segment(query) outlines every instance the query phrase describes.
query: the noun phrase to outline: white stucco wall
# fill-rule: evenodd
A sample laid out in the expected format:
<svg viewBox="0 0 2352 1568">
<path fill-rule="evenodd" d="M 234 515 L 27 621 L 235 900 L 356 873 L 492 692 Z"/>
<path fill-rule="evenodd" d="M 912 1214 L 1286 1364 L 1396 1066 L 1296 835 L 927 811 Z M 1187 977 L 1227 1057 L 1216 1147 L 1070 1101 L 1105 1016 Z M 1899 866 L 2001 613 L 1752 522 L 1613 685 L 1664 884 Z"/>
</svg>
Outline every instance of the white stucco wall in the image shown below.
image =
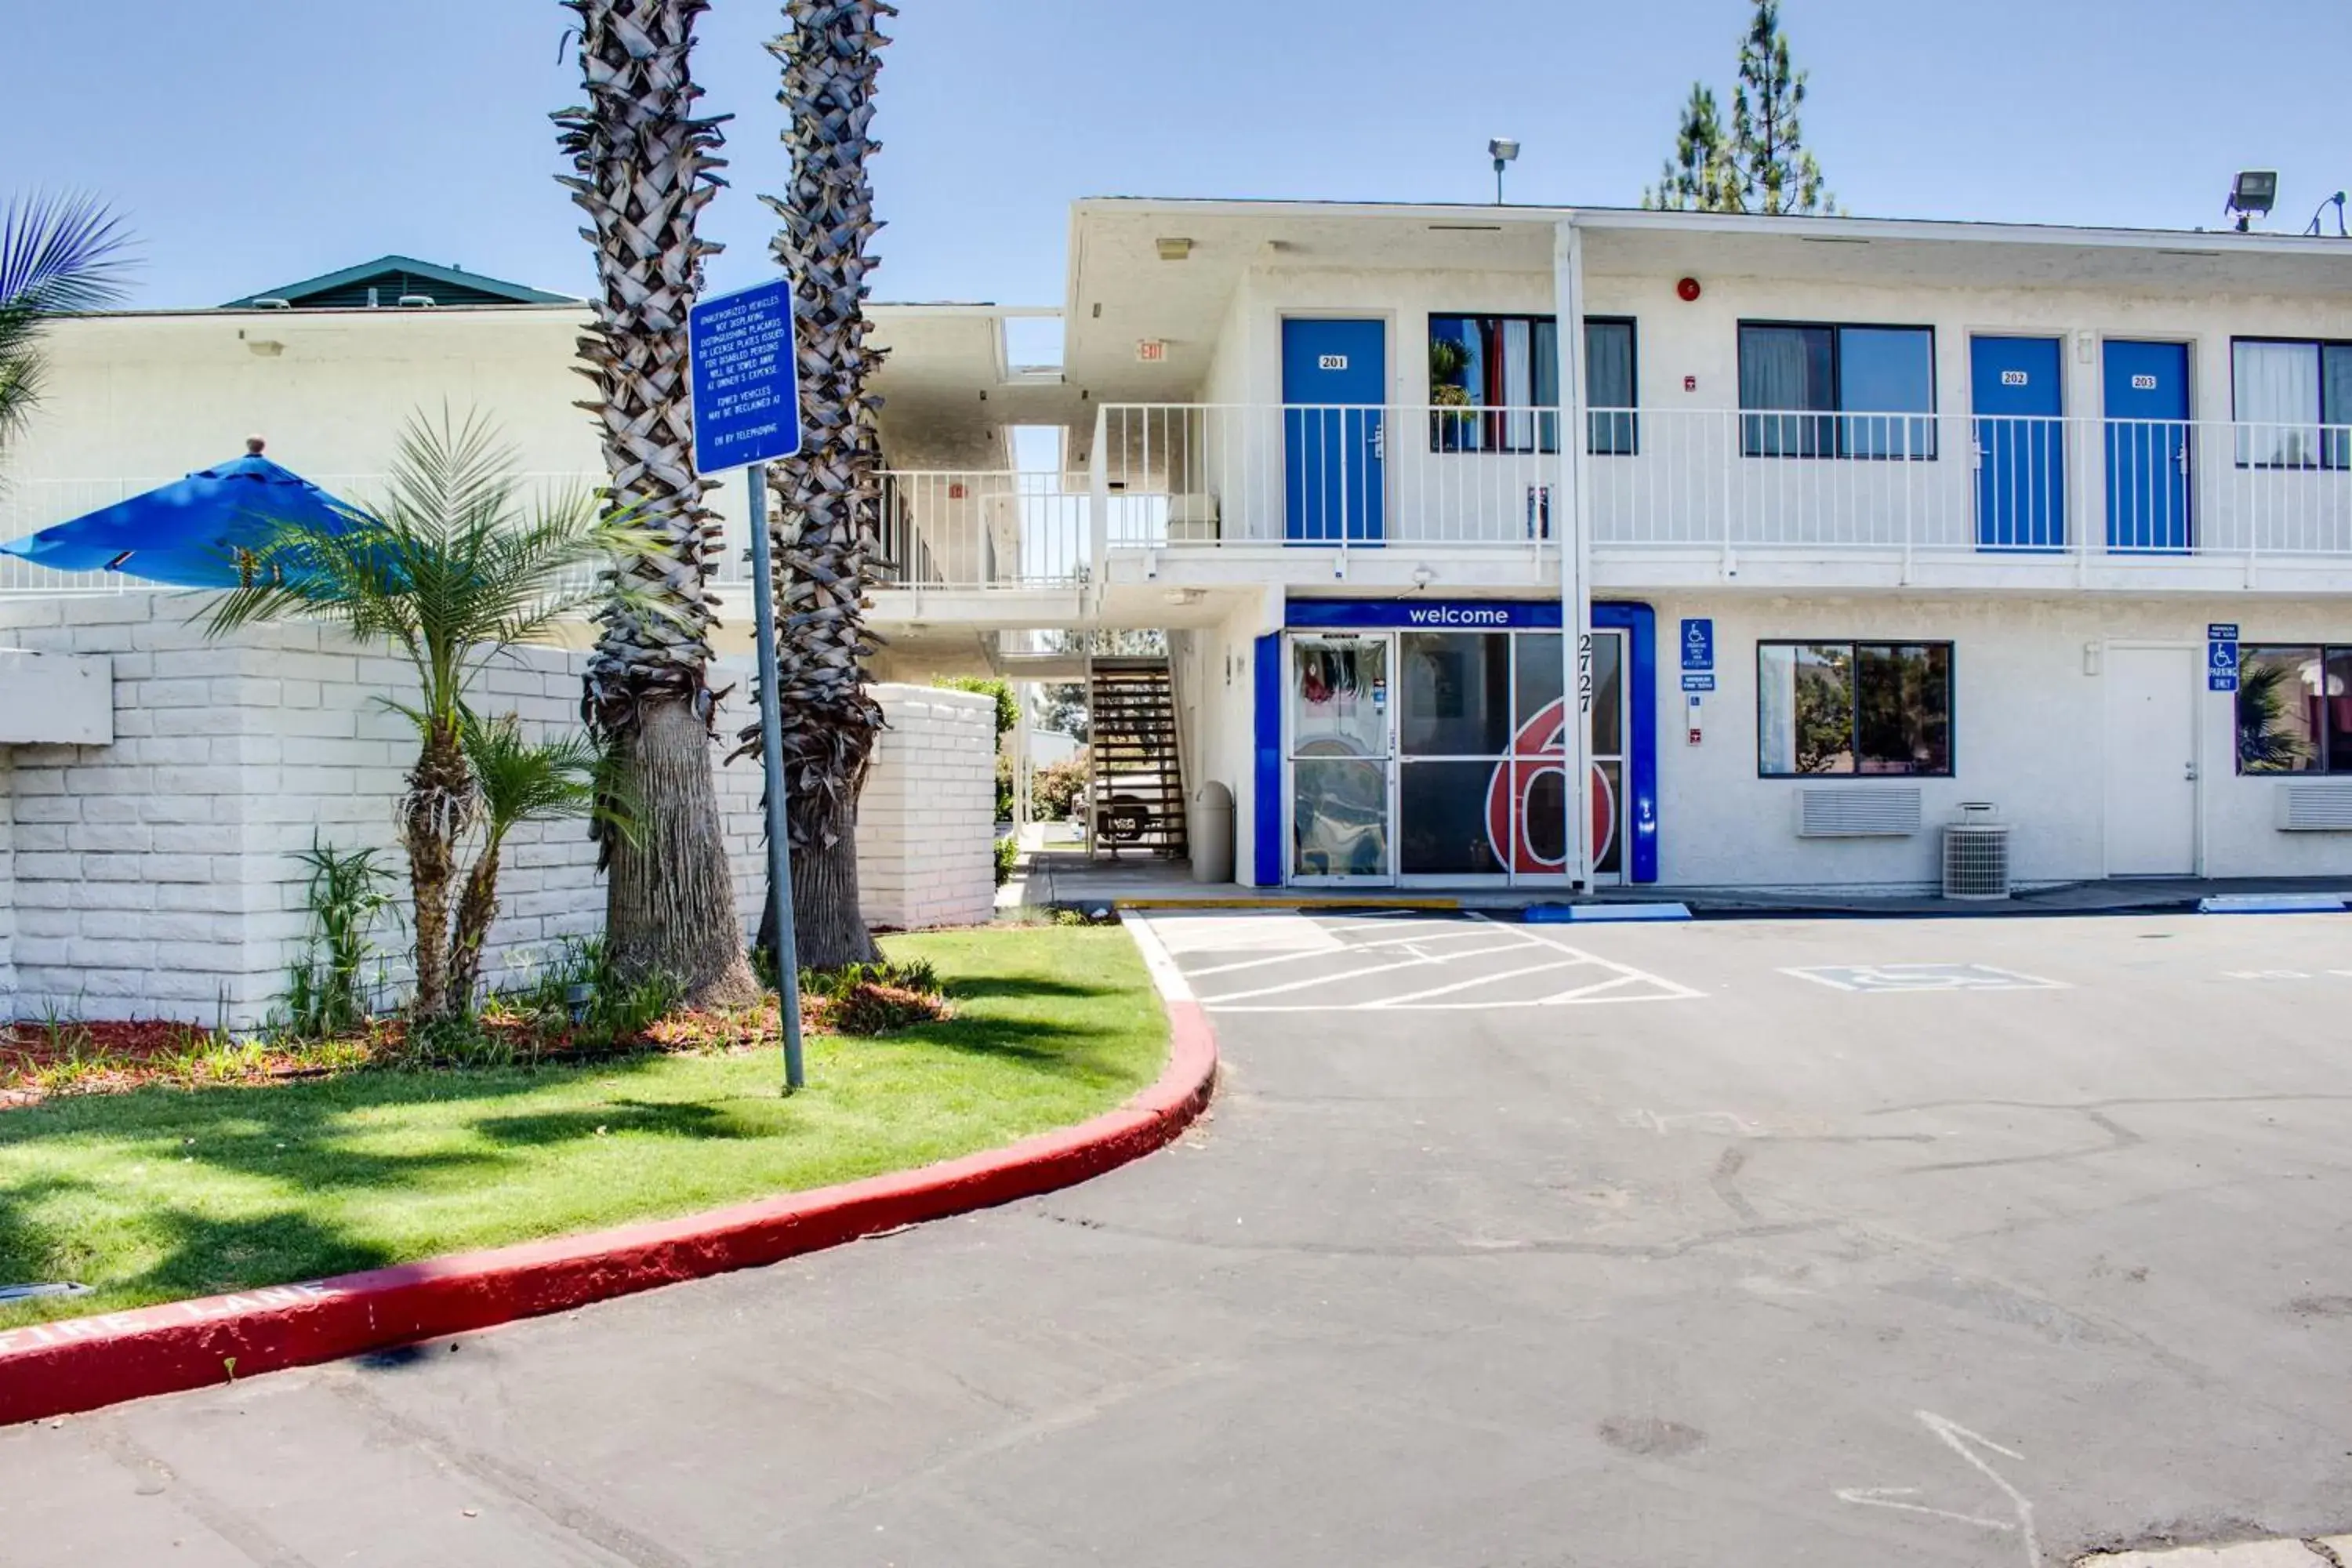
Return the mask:
<svg viewBox="0 0 2352 1568">
<path fill-rule="evenodd" d="M 2273 824 L 2278 778 L 2235 774 L 2233 698 L 2204 690 L 2201 669 L 2209 622 L 2238 622 L 2245 642 L 2352 640 L 2352 605 L 2319 601 L 2008 599 L 1778 598 L 1697 594 L 1649 597 L 1658 616 L 1661 880 L 1684 886 L 1927 886 L 1937 876 L 1938 829 L 1964 801 L 1992 801 L 2012 826 L 2012 872 L 2026 882 L 2090 879 L 2107 875 L 2106 648 L 2111 643 L 2168 643 L 2194 650 L 2201 872 L 2217 877 L 2352 875 L 2352 833 L 2280 832 Z M 1953 777 L 1797 781 L 1758 777 L 1757 641 L 1812 638 L 1949 640 L 1954 646 Z M 1915 787 L 1922 792 L 1924 831 L 1907 838 L 1799 838 L 1795 833 L 1796 792 L 1806 787 Z M 1718 690 L 1703 698 L 1704 741 L 1689 746 L 1674 639 L 1682 616 L 1714 618 Z M 2126 759 L 2178 778 L 2180 758 Z"/>
<path fill-rule="evenodd" d="M 143 594 L 62 601 L 0 597 L 0 640 L 14 646 L 104 654 L 113 659 L 115 739 L 111 745 L 0 747 L 1 814 L 14 855 L 0 852 L 0 929 L 15 938 L 0 950 L 0 1016 L 174 1016 L 211 1023 L 224 1007 L 233 1026 L 260 1022 L 309 930 L 298 851 L 318 839 L 340 848 L 378 846 L 404 885 L 404 865 L 394 847 L 393 806 L 415 746 L 413 729 L 379 701 L 412 689 L 404 664 L 308 625 L 269 626 L 215 644 L 191 620 L 201 596 Z M 494 986 L 513 982 L 557 942 L 600 929 L 604 894 L 583 823 L 524 826 L 509 838 L 485 973 Z M 582 656 L 559 649 L 521 649 L 487 671 L 476 693 L 483 711 L 517 713 L 541 733 L 575 725 Z M 751 925 L 765 885 L 756 763 L 720 764 L 718 774 L 739 912 Z M 388 956 L 401 950 L 400 931 L 376 933 Z M 719 680 L 743 689 L 744 671 L 724 668 Z"/>
<path fill-rule="evenodd" d="M 870 925 L 911 929 L 984 923 L 994 915 L 994 784 L 997 739 L 992 695 L 910 685 L 883 684 L 871 689 L 887 719 L 860 800 L 857 836 L 861 904 Z"/>
</svg>

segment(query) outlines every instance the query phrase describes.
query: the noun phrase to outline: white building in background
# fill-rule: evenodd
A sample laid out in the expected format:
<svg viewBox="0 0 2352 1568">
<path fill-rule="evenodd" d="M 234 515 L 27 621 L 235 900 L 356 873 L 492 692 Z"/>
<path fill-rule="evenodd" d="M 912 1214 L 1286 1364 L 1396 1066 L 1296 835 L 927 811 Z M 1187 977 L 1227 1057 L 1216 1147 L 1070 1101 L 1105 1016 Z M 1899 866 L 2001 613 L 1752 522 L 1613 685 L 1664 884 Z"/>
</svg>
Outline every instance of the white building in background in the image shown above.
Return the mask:
<svg viewBox="0 0 2352 1568">
<path fill-rule="evenodd" d="M 1084 656 L 1041 652 L 1040 631 L 1164 631 L 1178 799 L 1219 784 L 1234 795 L 1238 877 L 1257 886 L 1693 887 L 1916 889 L 1938 882 L 1939 827 L 1968 802 L 1997 807 L 2021 883 L 2147 875 L 2352 876 L 2352 245 L 2271 236 L 1535 208 L 1100 200 L 1073 209 L 1064 363 L 1053 372 L 1012 365 L 994 307 L 880 307 L 890 577 L 874 595 L 887 677 L 988 668 L 1027 679 L 1083 676 Z M 363 492 L 406 408 L 480 402 L 515 429 L 526 468 L 558 476 L 597 468 L 569 361 L 580 308 L 530 303 L 313 310 L 297 307 L 97 318 L 61 331 L 55 395 L 12 477 L 16 530 L 196 466 L 258 429 L 289 466 Z M 1018 472 L 1010 432 L 1027 425 L 1063 430 L 1066 472 Z"/>
</svg>

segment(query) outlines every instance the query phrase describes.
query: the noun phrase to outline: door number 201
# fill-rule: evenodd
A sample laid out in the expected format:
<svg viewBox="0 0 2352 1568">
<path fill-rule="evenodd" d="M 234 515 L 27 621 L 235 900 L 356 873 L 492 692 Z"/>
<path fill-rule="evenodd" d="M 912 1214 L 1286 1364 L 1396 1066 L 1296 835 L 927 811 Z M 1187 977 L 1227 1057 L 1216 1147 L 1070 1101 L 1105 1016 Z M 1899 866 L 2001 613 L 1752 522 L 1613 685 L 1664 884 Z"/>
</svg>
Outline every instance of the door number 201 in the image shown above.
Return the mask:
<svg viewBox="0 0 2352 1568">
<path fill-rule="evenodd" d="M 1346 354 L 1326 353 L 1318 357 L 1318 369 L 1324 371 L 1345 371 L 1349 365 L 1349 358 Z"/>
</svg>

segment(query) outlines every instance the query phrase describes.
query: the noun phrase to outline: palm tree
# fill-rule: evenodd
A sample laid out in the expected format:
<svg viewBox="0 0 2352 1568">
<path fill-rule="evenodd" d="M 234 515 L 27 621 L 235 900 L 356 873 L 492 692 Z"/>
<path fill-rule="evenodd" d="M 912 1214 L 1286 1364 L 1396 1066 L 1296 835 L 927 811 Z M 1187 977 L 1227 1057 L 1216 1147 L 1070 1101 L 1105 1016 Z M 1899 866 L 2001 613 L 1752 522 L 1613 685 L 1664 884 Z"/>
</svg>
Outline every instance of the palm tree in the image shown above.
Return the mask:
<svg viewBox="0 0 2352 1568">
<path fill-rule="evenodd" d="M 129 260 L 129 237 L 118 220 L 92 197 L 36 195 L 13 199 L 0 213 L 0 452 L 21 430 L 39 399 L 43 367 L 39 343 L 47 324 L 56 316 L 102 308 L 121 299 Z"/>
<path fill-rule="evenodd" d="M 872 961 L 877 952 L 859 907 L 855 811 L 884 716 L 866 688 L 862 660 L 873 651 L 863 621 L 880 518 L 876 404 L 867 384 L 883 356 L 865 342 L 871 327 L 863 312 L 877 223 L 866 167 L 883 17 L 897 13 L 882 0 L 785 0 L 786 33 L 768 46 L 782 67 L 783 138 L 793 163 L 790 198 L 764 198 L 783 223 L 771 249 L 793 282 L 805 427 L 801 454 L 771 468 L 780 504 L 772 517 L 794 913 L 800 962 L 812 969 Z M 758 746 L 758 730 L 742 731 L 745 752 Z"/>
<path fill-rule="evenodd" d="M 418 416 L 404 428 L 384 495 L 365 513 L 351 512 L 339 528 L 317 523 L 280 523 L 256 550 L 247 585 L 226 593 L 207 616 L 207 632 L 215 637 L 260 622 L 307 616 L 337 624 L 357 641 L 390 644 L 415 672 L 416 703 L 399 710 L 415 724 L 421 747 L 398 810 L 399 830 L 410 867 L 416 986 L 412 1010 L 422 1019 L 463 1012 L 471 997 L 449 986 L 450 900 L 459 844 L 482 805 L 466 744 L 467 694 L 484 668 L 508 647 L 549 640 L 560 620 L 581 616 L 614 592 L 593 569 L 649 544 L 632 519 L 602 511 L 597 498 L 584 493 L 529 505 L 513 476 L 513 457 L 478 416 L 453 424 L 446 411 L 436 424 Z M 631 609 L 648 616 L 659 611 L 632 593 Z"/>
<path fill-rule="evenodd" d="M 579 733 L 535 742 L 525 738 L 519 715 L 509 714 L 485 721 L 467 712 L 461 716 L 464 749 L 478 796 L 481 842 L 457 900 L 455 926 L 451 935 L 448 987 L 455 1005 L 469 1005 L 480 979 L 481 955 L 499 910 L 497 886 L 505 840 L 519 825 L 586 816 L 598 805 L 598 779 L 604 757 L 593 739 Z M 629 823 L 614 825 L 625 837 Z"/>
<path fill-rule="evenodd" d="M 614 778 L 634 802 L 638 828 L 625 837 L 599 823 L 600 851 L 607 871 L 607 952 L 624 977 L 669 976 L 695 1004 L 743 1004 L 757 996 L 733 895 L 713 773 L 710 575 L 724 542 L 693 465 L 687 328 L 689 309 L 701 288 L 703 258 L 719 247 L 696 238 L 697 216 L 719 186 L 719 121 L 693 116 L 700 92 L 690 74 L 693 26 L 709 0 L 563 0 L 579 16 L 578 51 L 587 103 L 554 116 L 576 174 L 561 179 L 590 219 L 600 281 L 593 324 L 578 346 L 599 396 L 584 405 L 599 417 L 614 510 L 641 519 L 646 544 L 617 566 L 618 595 L 600 612 L 603 631 L 586 673 L 583 712 L 613 753 Z M 644 600 L 666 611 L 650 616 L 634 606 Z"/>
</svg>

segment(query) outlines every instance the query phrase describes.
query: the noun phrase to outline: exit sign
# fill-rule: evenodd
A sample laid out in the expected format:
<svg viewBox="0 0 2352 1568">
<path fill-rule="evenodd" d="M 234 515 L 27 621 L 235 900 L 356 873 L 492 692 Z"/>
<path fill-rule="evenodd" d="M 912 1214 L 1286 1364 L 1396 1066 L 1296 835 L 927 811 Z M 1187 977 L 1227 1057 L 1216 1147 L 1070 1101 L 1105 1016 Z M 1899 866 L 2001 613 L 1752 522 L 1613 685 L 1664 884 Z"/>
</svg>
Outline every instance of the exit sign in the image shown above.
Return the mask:
<svg viewBox="0 0 2352 1568">
<path fill-rule="evenodd" d="M 1152 363 L 1164 362 L 1167 356 L 1168 345 L 1165 340 L 1139 340 L 1136 345 L 1136 358 L 1139 363 Z"/>
</svg>

